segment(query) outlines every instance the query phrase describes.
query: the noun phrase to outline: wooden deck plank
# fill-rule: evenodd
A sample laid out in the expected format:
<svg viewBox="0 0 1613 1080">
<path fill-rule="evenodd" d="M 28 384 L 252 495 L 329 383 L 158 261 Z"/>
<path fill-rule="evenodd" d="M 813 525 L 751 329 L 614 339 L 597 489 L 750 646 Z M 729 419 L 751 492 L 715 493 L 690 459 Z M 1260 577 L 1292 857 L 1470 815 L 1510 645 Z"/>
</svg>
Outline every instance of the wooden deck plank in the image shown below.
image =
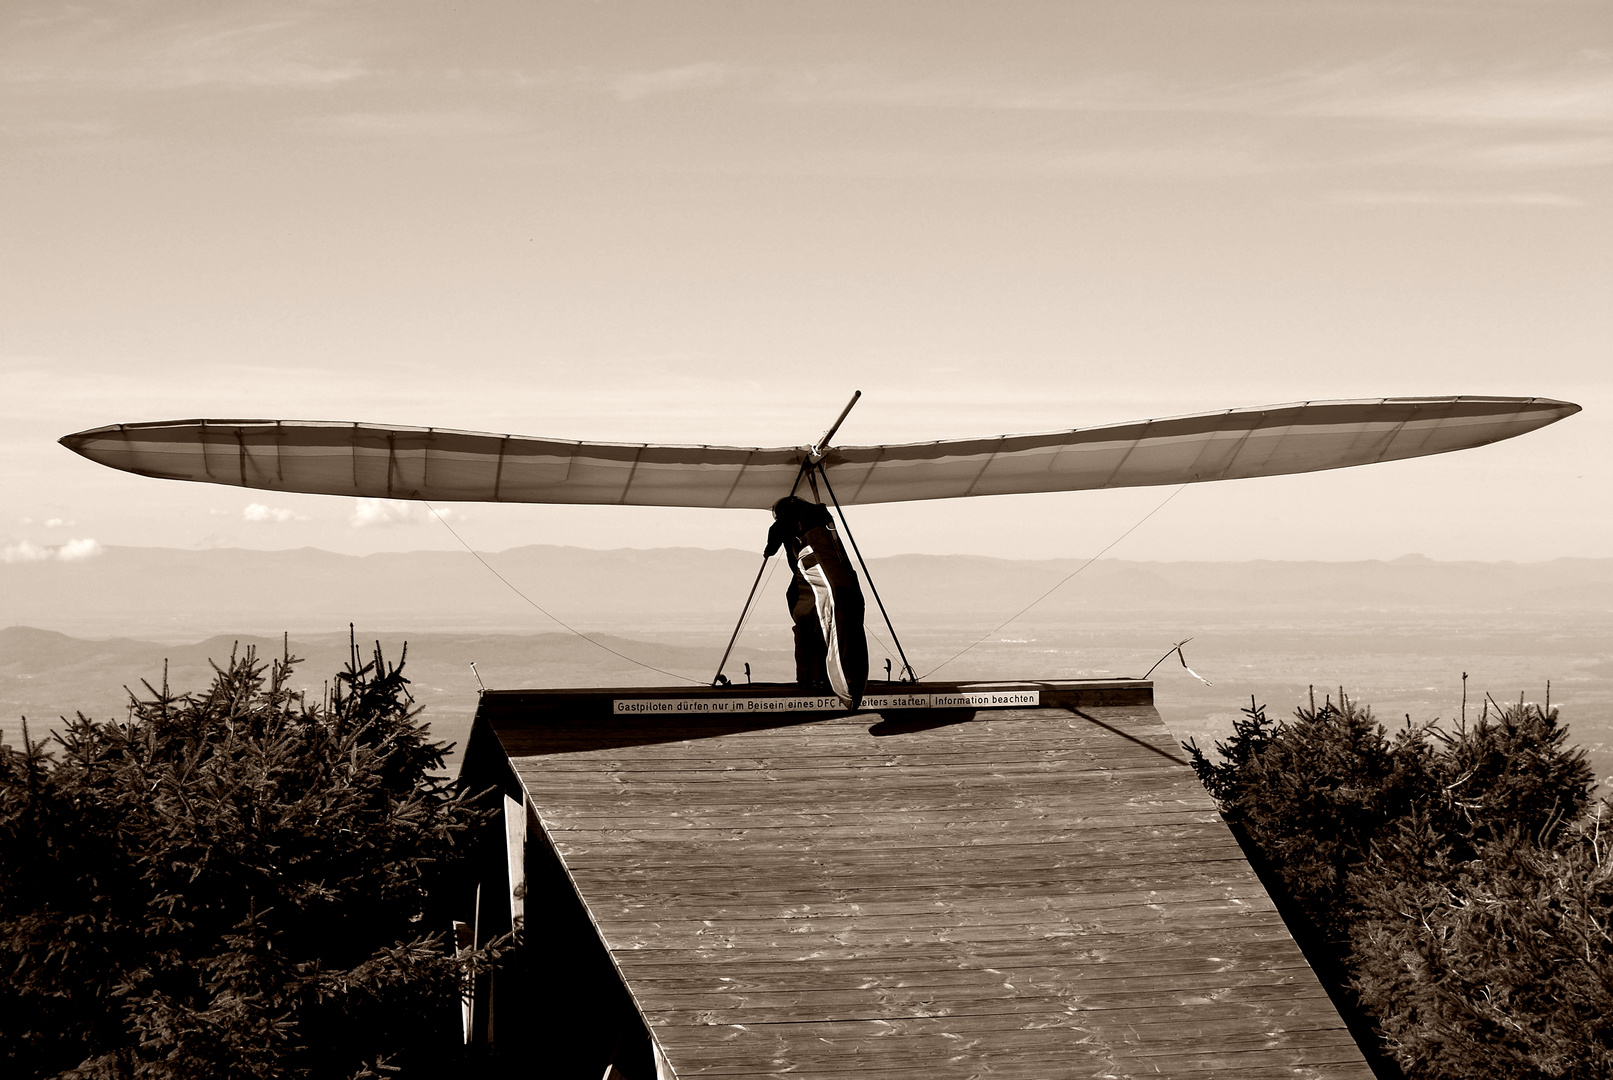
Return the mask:
<svg viewBox="0 0 1613 1080">
<path fill-rule="evenodd" d="M 576 832 L 606 831 L 616 834 L 632 829 L 687 830 L 778 829 L 809 829 L 820 841 L 859 835 L 831 830 L 854 829 L 867 838 L 870 826 L 889 826 L 879 834 L 895 830 L 996 830 L 1032 827 L 1052 827 L 1080 834 L 1084 841 L 1095 828 L 1087 818 L 1068 819 L 1057 802 L 1026 795 L 1020 804 L 992 806 L 975 801 L 951 800 L 934 812 L 913 800 L 876 799 L 860 809 L 808 808 L 782 812 L 776 801 L 735 803 L 721 810 L 696 814 L 684 808 L 687 799 L 700 793 L 682 793 L 660 805 L 638 800 L 631 814 L 614 815 L 610 804 L 595 805 L 544 818 L 551 831 Z M 1210 813 L 1170 799 L 1163 814 L 1152 812 L 1143 822 L 1132 818 L 1130 828 L 1215 823 Z M 1069 785 L 1068 796 L 1092 795 L 1079 785 Z M 1088 809 L 1102 806 L 1093 799 Z M 1168 820 L 1156 823 L 1157 816 Z"/>
<path fill-rule="evenodd" d="M 1136 684 L 1102 684 L 1085 697 L 1077 684 L 1045 684 L 1043 693 L 1073 707 L 1013 708 L 929 721 L 916 714 L 835 714 L 791 717 L 619 716 L 562 693 L 538 699 L 524 715 L 520 695 L 505 694 L 483 707 L 543 830 L 677 1076 L 1119 1077 L 1124 1076 L 1369 1078 L 1371 1074 L 1248 864 L 1150 705 L 1102 703 L 1138 700 Z"/>
<path fill-rule="evenodd" d="M 1197 1008 L 1209 1002 L 1240 1007 L 1240 1012 L 1257 1014 L 1275 1005 L 1316 998 L 1316 992 L 1294 985 L 1301 973 L 1296 970 L 1288 983 L 1270 984 L 1251 972 L 1248 986 L 1206 979 L 1203 986 L 1178 986 L 1173 980 L 1170 991 L 1162 991 L 1157 983 L 1110 990 L 1072 989 L 1062 983 L 1051 986 L 1004 984 L 996 986 L 867 987 L 835 991 L 802 989 L 765 994 L 646 994 L 643 1000 L 667 1023 L 732 1024 L 783 1023 L 822 1019 L 864 1019 L 963 1016 L 1026 1016 L 1044 1008 L 1051 1014 L 1070 1015 L 1079 1011 L 1135 1009 L 1176 1009 L 1169 1023 L 1206 1023 L 1193 1015 Z M 1214 1020 L 1215 1030 L 1233 1030 L 1235 1017 Z"/>
<path fill-rule="evenodd" d="M 616 959 L 623 970 L 647 976 L 673 971 L 699 971 L 709 975 L 758 971 L 776 973 L 827 971 L 895 972 L 905 970 L 940 970 L 1026 966 L 1077 967 L 1091 963 L 1169 961 L 1206 953 L 1201 936 L 1168 929 L 1115 934 L 1089 934 L 1043 941 L 974 942 L 968 952 L 961 952 L 952 944 L 913 943 L 896 952 L 875 947 L 795 948 L 795 941 L 777 948 L 738 948 L 725 951 L 720 965 L 705 967 L 707 949 L 643 948 L 620 954 Z M 1205 960 L 1287 962 L 1297 955 L 1284 928 L 1247 924 L 1224 931 L 1216 937 L 1214 955 Z"/>
<path fill-rule="evenodd" d="M 883 886 L 882 876 L 911 875 L 930 868 L 954 872 L 958 883 L 970 882 L 972 871 L 994 865 L 977 853 L 997 848 L 1003 881 L 1031 879 L 1077 881 L 1085 870 L 1099 879 L 1129 870 L 1139 874 L 1154 873 L 1172 866 L 1168 851 L 1153 851 L 1128 862 L 1124 850 L 1085 851 L 1076 846 L 1048 855 L 1046 863 L 1036 863 L 1033 852 L 1037 844 L 960 844 L 955 859 L 939 853 L 940 845 L 836 850 L 768 839 L 749 838 L 757 848 L 766 848 L 747 864 L 758 872 L 782 872 L 794 867 L 817 868 L 821 877 L 850 875 L 857 882 Z M 723 867 L 712 850 L 740 846 L 715 842 L 711 845 L 667 844 L 671 850 L 653 856 L 635 851 L 620 853 L 613 868 L 607 837 L 588 845 L 556 844 L 582 877 L 595 870 L 607 874 L 620 865 L 623 854 L 636 857 L 633 866 L 620 868 L 624 881 L 649 873 L 665 874 L 670 880 L 708 880 Z M 1184 854 L 1178 864 L 1186 868 L 1224 868 L 1226 859 L 1193 859 Z M 1057 848 L 1058 840 L 1047 843 L 1048 848 Z"/>
<path fill-rule="evenodd" d="M 1100 965 L 912 970 L 882 974 L 825 974 L 806 971 L 739 971 L 703 978 L 643 978 L 634 985 L 668 1002 L 690 995 L 711 995 L 710 1000 L 752 1001 L 764 1005 L 773 999 L 766 995 L 830 995 L 854 992 L 930 991 L 939 988 L 989 990 L 992 995 L 1013 997 L 1016 991 L 1051 988 L 1083 993 L 1165 992 L 1166 979 L 1171 993 L 1191 992 L 1195 998 L 1207 989 L 1225 990 L 1242 985 L 1298 986 L 1289 977 L 1304 983 L 1305 968 L 1286 959 L 1279 963 L 1234 967 L 1187 964 L 1134 964 L 1112 972 Z"/>
<path fill-rule="evenodd" d="M 1304 1069 L 1308 1058 L 1329 1066 L 1348 1056 L 1354 1045 L 1337 1031 L 1274 1026 L 1266 1033 L 1217 1038 L 1213 1028 L 1187 1041 L 1198 1049 L 1164 1037 L 1175 1025 L 1114 1027 L 1085 1021 L 1089 1013 L 1077 1020 L 1065 1016 L 1060 1024 L 1003 1031 L 999 1018 L 920 1017 L 905 1021 L 857 1021 L 657 1031 L 657 1035 L 688 1069 L 680 1075 L 734 1074 L 729 1063 L 739 1058 L 765 1066 L 790 1064 L 801 1070 L 833 1068 L 850 1073 L 879 1073 L 926 1060 L 943 1075 L 971 1075 L 956 1066 L 973 1067 L 988 1075 L 1003 1069 L 1017 1075 L 1048 1075 L 1017 1071 L 1028 1064 L 1052 1070 L 1051 1075 L 1088 1076 L 1152 1076 L 1220 1070 L 1270 1068 Z"/>
<path fill-rule="evenodd" d="M 978 882 L 953 881 L 939 885 L 917 886 L 903 878 L 890 883 L 860 881 L 842 886 L 817 898 L 825 902 L 854 902 L 869 903 L 910 901 L 917 890 L 924 894 L 924 903 L 980 903 L 999 895 L 1022 895 L 1024 884 L 1039 884 L 1050 896 L 1077 890 L 1092 892 L 1170 890 L 1181 888 L 1240 888 L 1257 880 L 1246 865 L 1230 860 L 1197 860 L 1176 864 L 1163 860 L 1150 865 L 1089 865 L 1081 869 L 1058 872 L 1031 872 L 1013 877 L 991 877 Z M 607 868 L 596 872 L 578 872 L 574 879 L 580 882 L 599 879 L 618 886 L 615 895 L 624 903 L 772 902 L 787 903 L 801 901 L 794 889 L 775 882 L 765 887 L 748 888 L 713 876 L 699 876 L 687 880 L 655 882 L 642 873 L 632 877 L 611 875 Z"/>
<path fill-rule="evenodd" d="M 897 956 L 884 957 L 878 971 L 872 970 L 868 957 L 859 955 L 761 952 L 744 952 L 718 966 L 700 966 L 697 954 L 682 954 L 669 950 L 640 950 L 620 959 L 637 982 L 661 982 L 718 987 L 754 978 L 776 986 L 777 975 L 787 974 L 798 980 L 824 979 L 857 984 L 956 972 L 1016 975 L 1024 971 L 1071 969 L 1076 977 L 1103 977 L 1090 972 L 1114 972 L 1116 977 L 1157 966 L 1177 970 L 1235 970 L 1248 965 L 1275 971 L 1300 965 L 1288 941 L 1244 935 L 1244 940 L 1220 942 L 1219 956 L 1206 956 L 1200 943 L 1152 940 L 1149 934 L 1130 934 L 1116 937 L 1101 947 L 1090 947 L 1085 940 L 1068 939 L 1051 947 L 1029 943 L 997 950 L 978 949 L 964 956 L 951 949 L 910 949 Z"/>
</svg>

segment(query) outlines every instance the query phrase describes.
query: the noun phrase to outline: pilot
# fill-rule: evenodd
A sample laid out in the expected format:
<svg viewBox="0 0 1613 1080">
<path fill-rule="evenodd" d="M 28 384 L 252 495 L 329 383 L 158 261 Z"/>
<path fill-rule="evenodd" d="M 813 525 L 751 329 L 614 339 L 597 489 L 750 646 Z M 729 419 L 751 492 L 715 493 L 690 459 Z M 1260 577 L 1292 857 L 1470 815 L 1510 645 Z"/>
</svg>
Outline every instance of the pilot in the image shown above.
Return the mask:
<svg viewBox="0 0 1613 1080">
<path fill-rule="evenodd" d="M 764 554 L 769 557 L 783 546 L 793 571 L 785 596 L 793 620 L 797 683 L 806 689 L 830 689 L 852 709 L 859 707 L 867 679 L 867 647 L 863 629 L 864 600 L 856 574 L 840 542 L 827 507 L 790 495 L 778 501 L 772 509 L 775 520 L 770 529 Z"/>
</svg>

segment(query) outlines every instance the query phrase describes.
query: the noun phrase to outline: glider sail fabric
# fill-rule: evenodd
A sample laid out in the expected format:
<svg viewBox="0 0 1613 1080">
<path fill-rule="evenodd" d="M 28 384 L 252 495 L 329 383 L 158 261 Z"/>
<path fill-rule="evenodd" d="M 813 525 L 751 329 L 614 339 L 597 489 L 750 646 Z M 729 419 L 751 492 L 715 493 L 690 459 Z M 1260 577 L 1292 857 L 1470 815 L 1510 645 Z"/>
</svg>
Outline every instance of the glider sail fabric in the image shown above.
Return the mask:
<svg viewBox="0 0 1613 1080">
<path fill-rule="evenodd" d="M 559 441 L 533 437 L 351 423 L 263 420 L 186 420 L 113 425 L 63 437 L 62 444 L 93 461 L 142 475 L 282 491 L 397 499 L 766 508 L 794 489 L 809 447 L 757 448 Z M 1542 427 L 1579 411 L 1573 403 L 1541 398 L 1451 397 L 1378 399 L 1287 404 L 1039 434 L 830 449 L 821 460 L 843 505 L 987 495 L 1161 485 L 1317 471 L 1441 453 L 1496 442 Z"/>
<path fill-rule="evenodd" d="M 1151 486 L 1311 472 L 1423 456 L 1480 446 L 1520 435 L 1580 411 L 1576 404 L 1548 399 L 1457 397 L 1297 403 L 1201 414 L 1052 433 L 872 448 L 848 447 L 830 457 L 832 481 L 843 503 L 866 503 L 965 496 Z"/>
<path fill-rule="evenodd" d="M 111 426 L 67 436 L 60 442 L 94 461 L 142 475 L 295 492 L 442 502 L 456 501 L 767 507 L 792 488 L 803 452 L 796 448 L 760 449 L 576 442 L 439 429 L 325 422 L 260 420 L 188 420 Z"/>
</svg>

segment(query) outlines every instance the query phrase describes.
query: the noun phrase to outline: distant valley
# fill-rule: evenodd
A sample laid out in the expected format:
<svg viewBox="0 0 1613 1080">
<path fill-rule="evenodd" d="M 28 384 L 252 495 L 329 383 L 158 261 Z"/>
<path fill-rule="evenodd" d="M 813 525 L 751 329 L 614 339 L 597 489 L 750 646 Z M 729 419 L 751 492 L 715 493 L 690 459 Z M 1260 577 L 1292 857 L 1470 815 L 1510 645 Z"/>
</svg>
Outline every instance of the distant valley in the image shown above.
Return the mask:
<svg viewBox="0 0 1613 1080">
<path fill-rule="evenodd" d="M 558 628 L 467 552 L 436 551 L 350 556 L 316 550 L 111 548 L 95 559 L 0 563 L 0 625 L 29 625 L 91 637 L 128 635 L 178 642 L 216 633 L 326 631 L 345 627 L 531 633 Z M 1388 562 L 1139 562 L 1099 559 L 1036 606 L 1033 619 L 1058 621 L 1094 612 L 1172 613 L 1215 612 L 1556 612 L 1588 614 L 1613 612 L 1613 560 L 1563 559 L 1537 564 L 1438 562 L 1412 556 Z M 613 631 L 731 629 L 759 563 L 757 552 L 681 548 L 600 550 L 536 545 L 483 555 L 497 573 L 546 610 L 574 625 Z M 990 629 L 1082 567 L 1082 560 L 1021 561 L 973 556 L 898 555 L 869 561 L 876 585 L 898 623 L 937 620 Z M 761 600 L 759 617 L 777 623 L 784 572 L 775 558 L 770 593 Z"/>
<path fill-rule="evenodd" d="M 1319 699 L 1341 684 L 1390 723 L 1458 715 L 1465 670 L 1472 717 L 1487 693 L 1541 700 L 1548 679 L 1578 742 L 1590 748 L 1601 775 L 1613 775 L 1613 560 L 1561 560 L 1537 564 L 1438 563 L 1420 559 L 1351 563 L 1095 563 L 998 633 L 989 633 L 1082 564 L 1074 561 L 1024 562 L 964 556 L 899 556 L 872 561 L 870 569 L 920 675 L 985 637 L 937 673 L 956 678 L 1140 676 L 1173 642 L 1189 636 L 1188 661 L 1215 686 L 1199 684 L 1173 658 L 1155 673 L 1159 710 L 1180 738 L 1222 735 L 1252 695 L 1283 715 L 1316 686 Z M 123 714 L 127 687 L 161 679 L 165 658 L 173 687 L 199 689 L 236 642 L 279 654 L 286 631 L 307 685 L 316 691 L 346 659 L 349 621 L 366 653 L 376 637 L 393 658 L 406 642 L 414 691 L 441 737 L 462 740 L 477 699 L 472 660 L 489 687 L 672 684 L 677 679 L 620 658 L 559 627 L 464 553 L 431 552 L 353 557 L 315 551 L 114 549 L 91 561 L 0 564 L 0 650 L 0 737 L 15 743 L 24 714 L 35 732 L 77 709 L 101 717 Z M 670 549 L 598 551 L 536 546 L 487 555 L 490 564 L 543 608 L 638 662 L 699 682 L 709 681 L 758 564 L 755 552 Z M 786 578 L 776 562 L 727 670 L 742 681 L 746 662 L 759 680 L 790 678 L 789 630 L 780 595 Z M 894 650 L 870 602 L 870 644 L 877 676 Z"/>
</svg>

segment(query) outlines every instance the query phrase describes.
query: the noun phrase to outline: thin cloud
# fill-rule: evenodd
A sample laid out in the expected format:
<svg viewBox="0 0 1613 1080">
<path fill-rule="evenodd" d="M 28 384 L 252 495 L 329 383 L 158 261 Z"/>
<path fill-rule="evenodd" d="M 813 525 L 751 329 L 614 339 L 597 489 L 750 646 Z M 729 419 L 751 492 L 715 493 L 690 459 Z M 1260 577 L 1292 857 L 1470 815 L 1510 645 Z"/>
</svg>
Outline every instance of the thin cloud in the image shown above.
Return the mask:
<svg viewBox="0 0 1613 1080">
<path fill-rule="evenodd" d="M 795 68 L 777 72 L 772 95 L 778 100 L 799 104 L 858 104 L 913 108 L 1054 111 L 1187 111 L 1197 99 L 1183 88 L 1164 87 L 1143 76 L 1123 74 L 1076 79 L 1026 81 L 1019 78 L 928 76 L 902 76 L 867 67 L 845 65 L 820 68 Z"/>
<path fill-rule="evenodd" d="M 1613 138 L 1584 138 L 1582 139 L 1511 142 L 1483 147 L 1475 151 L 1474 156 L 1480 163 L 1494 167 L 1519 170 L 1572 168 L 1593 168 L 1613 163 Z"/>
<path fill-rule="evenodd" d="M 112 122 L 106 119 L 66 120 L 32 117 L 9 118 L 0 124 L 0 134 L 6 137 L 39 141 L 66 142 L 103 139 L 114 133 L 116 129 Z"/>
<path fill-rule="evenodd" d="M 1408 190 L 1404 191 L 1388 190 L 1380 191 L 1365 190 L 1333 192 L 1328 197 L 1331 202 L 1359 205 L 1473 206 L 1507 206 L 1561 208 L 1571 208 L 1585 206 L 1582 200 L 1556 192 L 1533 191 L 1519 192 L 1453 192 Z"/>
<path fill-rule="evenodd" d="M 344 83 L 360 78 L 368 73 L 364 67 L 356 64 L 333 66 L 290 60 L 260 60 L 236 67 L 228 63 L 189 65 L 150 69 L 136 75 L 135 79 L 155 88 L 222 87 L 265 88 L 312 88 Z"/>
<path fill-rule="evenodd" d="M 1237 80 L 1190 80 L 1144 72 L 1044 78 L 1014 74 L 910 75 L 855 65 L 779 70 L 771 86 L 773 100 L 798 106 L 839 105 L 915 109 L 1091 114 L 1146 114 L 1163 119 L 1144 129 L 1158 133 L 1160 121 L 1181 125 L 1169 142 L 1092 139 L 1064 154 L 1002 155 L 998 169 L 1031 168 L 1071 174 L 1224 177 L 1313 169 L 1326 160 L 1377 168 L 1413 166 L 1476 174 L 1561 172 L 1603 167 L 1613 161 L 1613 63 L 1586 62 L 1541 72 L 1449 72 L 1393 57 L 1352 64 L 1293 70 Z M 1425 197 L 1429 202 L 1577 206 L 1579 200 L 1549 192 L 1529 191 L 1479 197 Z M 1301 149 L 1274 134 L 1302 120 L 1311 131 L 1330 119 L 1348 123 L 1322 148 Z M 954 158 L 952 168 L 969 168 L 969 162 Z"/>
<path fill-rule="evenodd" d="M 102 8 L 84 12 L 81 17 L 64 19 L 55 34 L 29 42 L 28 53 L 13 52 L 0 77 L 10 83 L 70 83 L 111 85 L 133 90 L 163 90 L 201 87 L 248 88 L 319 88 L 351 82 L 370 74 L 366 66 L 352 59 L 320 56 L 316 37 L 307 31 L 308 18 L 287 17 L 231 22 L 229 12 L 208 20 L 177 21 L 151 27 L 126 24 Z"/>
<path fill-rule="evenodd" d="M 1280 166 L 1267 154 L 1261 153 L 1258 148 L 1229 142 L 1223 145 L 1203 142 L 1197 144 L 1149 147 L 1115 147 L 1080 151 L 1053 157 L 1048 161 L 1054 171 L 1076 175 L 1143 176 L 1170 177 L 1188 175 L 1199 177 L 1235 177 L 1275 171 Z"/>
<path fill-rule="evenodd" d="M 242 510 L 242 519 L 247 522 L 260 523 L 283 523 L 309 520 L 306 516 L 289 509 L 273 507 L 260 503 L 251 503 Z"/>
<path fill-rule="evenodd" d="M 1471 76 L 1433 79 L 1411 72 L 1378 80 L 1390 85 L 1360 85 L 1365 80 L 1341 80 L 1330 88 L 1318 82 L 1311 100 L 1296 103 L 1292 110 L 1298 114 L 1440 124 L 1501 126 L 1534 125 L 1564 126 L 1603 125 L 1613 120 L 1613 69 L 1528 76 Z"/>
<path fill-rule="evenodd" d="M 841 65 L 829 67 L 785 69 L 777 73 L 772 94 L 776 99 L 798 104 L 858 104 L 916 108 L 1046 112 L 1123 113 L 1139 112 L 1200 114 L 1209 112 L 1268 113 L 1294 101 L 1300 86 L 1309 87 L 1309 79 L 1297 85 L 1291 76 L 1217 83 L 1171 81 L 1141 72 L 1113 72 L 1072 78 L 1005 76 L 903 76 L 864 66 Z"/>
<path fill-rule="evenodd" d="M 844 103 L 926 108 L 1020 111 L 1214 113 L 1260 116 L 1311 116 L 1462 124 L 1603 124 L 1613 119 L 1613 65 L 1598 64 L 1575 70 L 1530 75 L 1477 73 L 1453 76 L 1402 61 L 1378 60 L 1327 68 L 1303 69 L 1229 82 L 1181 82 L 1141 73 L 1120 72 L 1072 79 L 1027 79 L 1020 77 L 903 76 L 865 67 L 847 66 L 779 71 L 774 84 L 775 97 L 797 103 Z"/>
<path fill-rule="evenodd" d="M 152 54 L 142 70 L 154 85 L 177 87 L 202 86 L 232 86 L 266 88 L 311 88 L 350 82 L 369 73 L 362 64 L 349 60 L 334 61 L 309 55 L 298 20 L 286 18 L 233 25 L 185 25 L 165 46 Z"/>
<path fill-rule="evenodd" d="M 43 561 L 53 558 L 52 550 L 25 540 L 0 547 L 0 560 L 7 564 Z"/>
<path fill-rule="evenodd" d="M 104 551 L 102 545 L 94 539 L 90 538 L 70 540 L 56 550 L 56 558 L 61 561 L 79 561 L 101 555 Z"/>
<path fill-rule="evenodd" d="M 197 63 L 181 64 L 152 63 L 104 69 L 39 67 L 11 69 L 0 76 L 0 81 L 25 84 L 54 82 L 91 83 L 134 89 L 162 90 L 205 87 L 274 88 L 320 87 L 351 81 L 369 73 L 359 65 L 326 66 L 296 61 L 258 61 L 237 66 L 226 62 L 214 65 Z"/>
<path fill-rule="evenodd" d="M 349 519 L 351 525 L 356 528 L 396 527 L 435 523 L 432 512 L 424 504 L 412 501 L 369 498 L 356 499 L 355 509 Z M 459 516 L 449 509 L 441 509 L 436 512 L 444 520 Z"/>
<path fill-rule="evenodd" d="M 646 97 L 719 87 L 731 81 L 737 72 L 727 65 L 711 62 L 703 62 L 678 67 L 646 72 L 634 72 L 620 76 L 613 81 L 612 88 L 618 98 L 625 101 L 639 100 Z"/>
<path fill-rule="evenodd" d="M 528 122 L 513 114 L 475 111 L 422 110 L 386 112 L 355 112 L 303 117 L 288 122 L 288 127 L 308 134 L 346 138 L 426 138 L 509 133 L 526 130 Z"/>
<path fill-rule="evenodd" d="M 95 557 L 104 553 L 104 549 L 98 541 L 90 538 L 72 539 L 61 545 L 48 546 L 35 544 L 25 540 L 0 547 L 0 562 L 8 564 L 51 561 L 75 562 Z"/>
</svg>

